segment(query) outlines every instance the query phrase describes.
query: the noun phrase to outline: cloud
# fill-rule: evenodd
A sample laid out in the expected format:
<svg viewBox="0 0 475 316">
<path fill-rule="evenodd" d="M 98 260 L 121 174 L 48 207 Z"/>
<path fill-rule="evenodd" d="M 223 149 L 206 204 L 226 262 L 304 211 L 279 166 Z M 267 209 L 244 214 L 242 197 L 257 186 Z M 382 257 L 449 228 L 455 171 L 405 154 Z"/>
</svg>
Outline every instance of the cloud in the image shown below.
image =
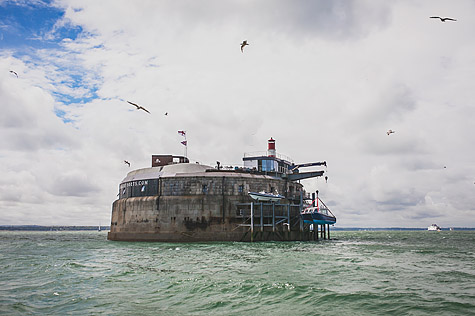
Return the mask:
<svg viewBox="0 0 475 316">
<path fill-rule="evenodd" d="M 296 162 L 327 161 L 328 184 L 322 178 L 303 181 L 308 191 L 319 190 L 342 226 L 426 226 L 449 209 L 453 215 L 451 225 L 466 225 L 473 211 L 474 150 L 468 145 L 475 141 L 472 124 L 475 117 L 474 92 L 471 88 L 474 44 L 469 40 L 474 24 L 467 14 L 475 10 L 471 1 L 418 3 L 404 1 L 376 4 L 372 1 L 160 1 L 141 1 L 139 5 L 125 1 L 90 2 L 63 0 L 49 4 L 58 15 L 39 33 L 38 44 L 14 45 L 3 51 L 0 67 L 7 76 L 10 69 L 16 70 L 21 78 L 0 76 L 0 94 L 2 98 L 0 172 L 9 176 L 0 184 L 2 213 L 5 223 L 23 223 L 21 218 L 34 218 L 43 224 L 95 224 L 108 221 L 118 185 L 130 169 L 123 164 L 124 159 L 132 163 L 132 169 L 150 166 L 151 154 L 184 154 L 178 130 L 187 130 L 188 154 L 192 160 L 212 165 L 218 160 L 227 165 L 240 164 L 244 152 L 265 151 L 269 137 L 276 139 L 278 152 L 292 157 Z M 433 10 L 452 13 L 460 20 L 450 25 L 434 24 L 427 16 Z M 126 100 L 144 105 L 152 114 L 134 110 Z M 1 27 L 25 27 L 15 19 Z M 251 43 L 242 54 L 238 44 L 245 39 Z M 386 135 L 387 129 L 394 129 L 396 134 Z M 31 195 L 22 194 L 27 187 Z"/>
<path fill-rule="evenodd" d="M 82 197 L 93 192 L 101 192 L 87 177 L 87 175 L 76 170 L 67 173 L 56 176 L 52 179 L 50 187 L 48 191 L 53 195 L 66 196 L 71 196 Z"/>
</svg>

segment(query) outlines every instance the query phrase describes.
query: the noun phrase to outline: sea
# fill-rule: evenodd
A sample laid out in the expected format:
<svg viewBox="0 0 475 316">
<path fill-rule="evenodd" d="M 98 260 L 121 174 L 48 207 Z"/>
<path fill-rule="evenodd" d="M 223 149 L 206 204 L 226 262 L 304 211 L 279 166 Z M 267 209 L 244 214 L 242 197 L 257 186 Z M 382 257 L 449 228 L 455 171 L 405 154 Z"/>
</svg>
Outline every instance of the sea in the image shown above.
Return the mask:
<svg viewBox="0 0 475 316">
<path fill-rule="evenodd" d="M 475 315 L 475 231 L 389 231 L 332 231 L 331 239 L 307 242 L 260 242 L 164 243 L 107 241 L 106 231 L 0 231 L 0 314 L 7 315 L 281 315 Z"/>
</svg>

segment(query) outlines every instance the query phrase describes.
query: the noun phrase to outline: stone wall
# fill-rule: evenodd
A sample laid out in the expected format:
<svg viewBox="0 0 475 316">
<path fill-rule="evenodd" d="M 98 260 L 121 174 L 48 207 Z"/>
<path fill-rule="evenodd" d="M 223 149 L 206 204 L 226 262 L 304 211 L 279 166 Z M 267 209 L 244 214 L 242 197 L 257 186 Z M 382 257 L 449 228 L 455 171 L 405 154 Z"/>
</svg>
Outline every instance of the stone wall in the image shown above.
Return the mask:
<svg viewBox="0 0 475 316">
<path fill-rule="evenodd" d="M 269 191 L 273 188 L 281 193 L 288 191 L 289 183 L 281 179 L 260 176 L 250 177 L 225 177 L 221 176 L 183 177 L 160 178 L 159 191 L 155 196 L 136 197 L 119 199 L 114 202 L 112 209 L 111 230 L 109 234 L 109 239 L 116 240 L 145 240 L 178 241 L 238 240 L 240 240 L 249 227 L 240 226 L 243 220 L 236 206 L 239 203 L 248 203 L 253 200 L 248 196 L 248 191 Z M 297 183 L 290 183 L 292 190 L 297 191 L 301 190 L 301 185 Z M 292 210 L 294 216 L 298 216 L 298 210 Z"/>
<path fill-rule="evenodd" d="M 159 195 L 166 196 L 206 195 L 220 195 L 224 194 L 229 196 L 236 195 L 248 195 L 248 192 L 258 192 L 262 191 L 271 192 L 277 190 L 280 194 L 284 194 L 289 191 L 296 192 L 302 186 L 297 183 L 287 182 L 281 179 L 261 176 L 249 177 L 223 176 L 209 177 L 211 176 L 201 177 L 178 177 L 161 178 L 160 181 Z"/>
</svg>

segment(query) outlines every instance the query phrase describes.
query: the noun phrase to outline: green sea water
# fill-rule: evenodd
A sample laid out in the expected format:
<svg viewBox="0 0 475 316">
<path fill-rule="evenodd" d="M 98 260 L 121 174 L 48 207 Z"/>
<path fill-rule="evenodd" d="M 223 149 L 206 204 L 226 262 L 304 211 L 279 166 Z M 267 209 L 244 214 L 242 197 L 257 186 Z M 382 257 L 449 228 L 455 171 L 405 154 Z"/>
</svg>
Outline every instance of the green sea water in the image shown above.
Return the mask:
<svg viewBox="0 0 475 316">
<path fill-rule="evenodd" d="M 217 243 L 135 243 L 106 241 L 106 232 L 12 232 L 2 231 L 0 237 L 0 314 L 7 315 L 301 315 L 475 315 L 475 231 L 445 231 L 439 232 L 417 231 L 332 231 L 332 240 L 313 242 Z"/>
</svg>

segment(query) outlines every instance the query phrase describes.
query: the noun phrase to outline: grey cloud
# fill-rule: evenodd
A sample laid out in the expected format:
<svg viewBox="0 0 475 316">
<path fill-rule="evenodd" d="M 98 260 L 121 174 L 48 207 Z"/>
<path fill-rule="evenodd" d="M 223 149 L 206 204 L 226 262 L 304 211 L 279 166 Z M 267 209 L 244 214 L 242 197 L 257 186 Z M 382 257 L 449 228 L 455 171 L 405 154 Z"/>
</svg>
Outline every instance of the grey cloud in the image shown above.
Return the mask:
<svg viewBox="0 0 475 316">
<path fill-rule="evenodd" d="M 388 24 L 390 19 L 390 12 L 388 4 L 363 1 L 350 1 L 338 0 L 334 1 L 318 0 L 298 0 L 294 1 L 276 0 L 246 2 L 242 1 L 211 1 L 174 1 L 166 2 L 167 13 L 172 15 L 174 19 L 178 18 L 197 25 L 214 23 L 222 25 L 239 23 L 243 30 L 258 28 L 267 33 L 287 33 L 291 36 L 301 36 L 320 37 L 332 40 L 338 40 L 364 36 L 368 34 L 373 28 L 379 28 Z"/>
<path fill-rule="evenodd" d="M 77 171 L 61 175 L 56 177 L 52 182 L 48 190 L 50 194 L 61 196 L 67 196 L 82 197 L 86 196 L 90 193 L 99 191 L 99 188 L 93 183 L 89 180 L 85 174 L 82 174 Z"/>
<path fill-rule="evenodd" d="M 369 104 L 363 104 L 361 111 L 359 111 L 357 117 L 359 121 L 370 126 L 384 126 L 394 121 L 401 121 L 407 113 L 413 112 L 416 108 L 416 100 L 413 92 L 410 87 L 395 80 L 392 82 L 387 82 L 376 90 L 368 92 L 371 97 L 367 102 Z M 359 102 L 365 102 L 363 99 Z"/>
<path fill-rule="evenodd" d="M 385 131 L 381 130 L 380 135 L 369 135 L 365 138 L 361 138 L 357 141 L 362 145 L 360 147 L 363 152 L 370 153 L 376 155 L 395 155 L 401 157 L 410 154 L 424 154 L 428 153 L 428 149 L 424 140 L 416 136 L 408 135 L 399 138 L 388 136 L 385 135 Z"/>
<path fill-rule="evenodd" d="M 415 210 L 410 212 L 409 213 L 408 211 L 406 215 L 408 219 L 416 220 L 420 220 L 426 218 L 430 218 L 439 216 L 443 215 L 439 212 L 435 211 L 429 211 L 425 210 L 419 211 L 420 210 Z"/>
<path fill-rule="evenodd" d="M 381 212 L 387 212 L 404 211 L 408 209 L 408 207 L 412 207 L 418 205 L 424 201 L 424 194 L 418 194 L 415 192 L 408 193 L 398 192 L 392 192 L 392 193 L 382 199 L 383 200 L 373 201 L 379 206 L 378 209 Z"/>
<path fill-rule="evenodd" d="M 432 156 L 431 158 L 430 156 L 425 159 L 417 158 L 412 157 L 410 160 L 405 161 L 402 163 L 404 166 L 406 170 L 417 171 L 423 170 L 432 171 L 443 171 L 444 167 L 444 165 L 440 163 L 434 162 Z"/>
<path fill-rule="evenodd" d="M 363 6 L 358 6 L 352 1 L 321 1 L 301 0 L 292 2 L 284 1 L 277 2 L 271 1 L 269 7 L 278 9 L 273 11 L 272 21 L 269 23 L 280 28 L 284 31 L 289 31 L 295 34 L 302 33 L 307 35 L 321 37 L 332 40 L 339 39 L 345 39 L 364 36 L 374 27 L 380 27 L 388 22 L 389 15 L 389 11 L 385 5 L 375 4 L 371 5 L 367 5 L 362 2 L 358 3 Z"/>
</svg>

